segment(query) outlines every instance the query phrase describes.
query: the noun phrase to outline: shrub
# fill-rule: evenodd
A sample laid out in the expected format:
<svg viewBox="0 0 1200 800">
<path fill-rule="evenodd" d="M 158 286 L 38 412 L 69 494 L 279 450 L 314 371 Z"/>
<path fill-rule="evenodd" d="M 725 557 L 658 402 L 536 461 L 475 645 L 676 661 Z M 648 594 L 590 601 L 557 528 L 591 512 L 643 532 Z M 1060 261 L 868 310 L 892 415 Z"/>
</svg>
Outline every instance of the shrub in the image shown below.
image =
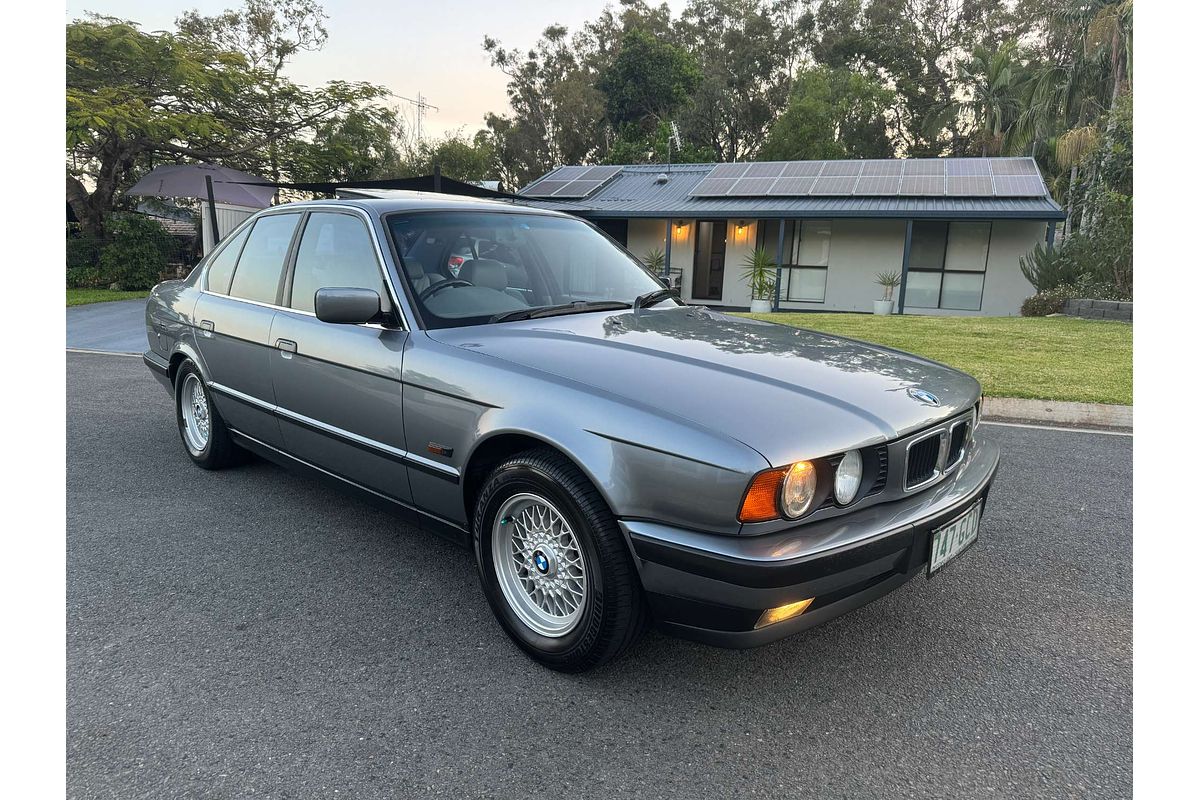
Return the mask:
<svg viewBox="0 0 1200 800">
<path fill-rule="evenodd" d="M 105 281 L 105 276 L 97 266 L 77 266 L 66 269 L 66 284 L 68 288 L 100 288 L 105 286 L 111 281 Z"/>
<path fill-rule="evenodd" d="M 1111 283 L 1099 283 L 1086 278 L 1075 283 L 1058 286 L 1038 293 L 1026 299 L 1021 306 L 1021 315 L 1029 317 L 1044 316 L 1061 312 L 1066 301 L 1070 299 L 1083 299 L 1128 301 L 1132 299 L 1130 293 Z"/>
<path fill-rule="evenodd" d="M 152 219 L 136 214 L 127 214 L 115 218 L 109 225 L 111 240 L 102 250 L 99 263 L 102 285 L 108 285 L 121 290 L 145 290 L 155 285 L 166 268 L 174 245 L 170 236 L 159 223 Z"/>
<path fill-rule="evenodd" d="M 85 236 L 68 236 L 66 240 L 66 267 L 68 271 L 81 268 L 94 268 L 98 266 L 101 252 L 104 244 L 103 240 Z"/>
</svg>

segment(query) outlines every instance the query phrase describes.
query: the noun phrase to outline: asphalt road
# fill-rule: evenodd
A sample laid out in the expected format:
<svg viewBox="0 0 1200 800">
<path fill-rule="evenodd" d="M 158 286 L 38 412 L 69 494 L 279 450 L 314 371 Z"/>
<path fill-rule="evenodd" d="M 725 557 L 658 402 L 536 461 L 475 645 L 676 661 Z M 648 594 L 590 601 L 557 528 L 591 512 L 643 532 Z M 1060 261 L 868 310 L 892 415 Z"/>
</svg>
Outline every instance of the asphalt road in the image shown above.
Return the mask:
<svg viewBox="0 0 1200 800">
<path fill-rule="evenodd" d="M 145 314 L 146 302 L 143 298 L 66 307 L 66 344 L 67 348 L 113 352 L 142 353 L 147 347 Z"/>
<path fill-rule="evenodd" d="M 813 631 L 756 651 L 725 651 L 650 634 L 630 656 L 590 676 L 562 676 L 533 665 L 505 638 L 485 605 L 468 553 L 333 490 L 261 462 L 215 474 L 192 467 L 179 442 L 168 397 L 136 358 L 67 354 L 67 784 L 73 798 L 546 797 L 1128 797 L 1131 781 L 1131 438 L 989 426 L 980 432 L 1001 441 L 1005 455 L 976 546 L 931 582 L 919 577 L 892 595 Z"/>
</svg>

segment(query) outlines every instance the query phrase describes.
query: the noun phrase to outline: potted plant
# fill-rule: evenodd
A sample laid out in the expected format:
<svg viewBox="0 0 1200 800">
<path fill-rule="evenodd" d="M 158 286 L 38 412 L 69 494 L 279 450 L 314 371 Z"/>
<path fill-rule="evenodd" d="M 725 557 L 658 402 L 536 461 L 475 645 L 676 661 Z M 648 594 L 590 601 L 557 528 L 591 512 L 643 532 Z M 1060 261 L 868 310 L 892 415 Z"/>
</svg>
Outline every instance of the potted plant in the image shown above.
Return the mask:
<svg viewBox="0 0 1200 800">
<path fill-rule="evenodd" d="M 776 264 L 766 249 L 760 247 L 745 256 L 743 270 L 743 278 L 749 285 L 751 292 L 751 313 L 768 313 L 772 311 L 772 300 L 774 293 L 776 277 Z"/>
<path fill-rule="evenodd" d="M 665 259 L 665 255 L 662 249 L 656 247 L 647 251 L 643 256 L 642 261 L 644 266 L 655 275 L 660 276 L 662 275 Z"/>
<path fill-rule="evenodd" d="M 877 273 L 876 281 L 883 289 L 883 298 L 874 302 L 874 314 L 879 315 L 889 315 L 893 313 L 894 307 L 893 296 L 895 288 L 900 285 L 900 274 L 894 271 Z"/>
</svg>

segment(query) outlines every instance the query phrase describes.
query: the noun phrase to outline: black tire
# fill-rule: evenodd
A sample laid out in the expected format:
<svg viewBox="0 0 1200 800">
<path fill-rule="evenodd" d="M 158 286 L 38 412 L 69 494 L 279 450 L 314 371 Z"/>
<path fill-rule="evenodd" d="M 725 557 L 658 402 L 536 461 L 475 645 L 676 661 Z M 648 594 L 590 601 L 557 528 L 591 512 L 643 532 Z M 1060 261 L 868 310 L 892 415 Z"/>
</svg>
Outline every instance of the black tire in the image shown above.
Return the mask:
<svg viewBox="0 0 1200 800">
<path fill-rule="evenodd" d="M 552 669 L 564 672 L 583 672 L 620 657 L 640 636 L 647 626 L 648 615 L 642 589 L 626 543 L 607 504 L 589 480 L 566 457 L 551 449 L 535 449 L 512 456 L 495 468 L 487 478 L 477 500 L 473 522 L 474 549 L 483 590 L 498 621 L 515 643 L 535 660 Z M 492 534 L 496 515 L 507 499 L 521 492 L 532 492 L 553 502 L 577 534 L 586 567 L 587 592 L 581 617 L 572 630 L 559 637 L 544 636 L 531 628 L 514 612 L 500 587 L 492 552 Z"/>
<path fill-rule="evenodd" d="M 180 364 L 175 376 L 174 390 L 177 425 L 185 450 L 193 462 L 205 469 L 213 470 L 220 469 L 239 463 L 242 459 L 245 451 L 234 444 L 229 434 L 228 429 L 216 408 L 199 368 L 190 360 L 186 360 Z M 209 433 L 206 444 L 201 448 L 197 448 L 189 441 L 184 417 L 183 402 L 184 387 L 188 382 L 188 376 L 195 376 L 207 404 L 209 424 Z"/>
</svg>

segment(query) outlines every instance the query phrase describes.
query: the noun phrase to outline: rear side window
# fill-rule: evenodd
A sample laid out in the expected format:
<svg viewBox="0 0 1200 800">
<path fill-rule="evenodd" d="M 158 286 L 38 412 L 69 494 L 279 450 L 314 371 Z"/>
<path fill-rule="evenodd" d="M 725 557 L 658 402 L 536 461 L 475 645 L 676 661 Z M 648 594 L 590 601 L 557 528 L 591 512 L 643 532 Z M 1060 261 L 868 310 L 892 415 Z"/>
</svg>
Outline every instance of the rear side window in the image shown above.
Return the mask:
<svg viewBox="0 0 1200 800">
<path fill-rule="evenodd" d="M 251 230 L 236 267 L 230 292 L 230 296 L 271 304 L 276 303 L 278 288 L 285 260 L 292 237 L 299 218 L 299 214 L 275 214 L 258 219 Z"/>
<path fill-rule="evenodd" d="M 388 308 L 387 296 L 372 241 L 365 225 L 359 217 L 338 213 L 314 212 L 309 217 L 304 229 L 296 257 L 290 307 L 299 310 L 314 311 L 314 293 L 321 288 L 338 287 L 371 289 L 379 293 L 384 310 Z"/>
<path fill-rule="evenodd" d="M 230 240 L 212 260 L 207 270 L 207 289 L 212 292 L 222 294 L 228 294 L 235 265 L 249 232 L 249 226 L 240 232 L 234 239 Z"/>
</svg>

